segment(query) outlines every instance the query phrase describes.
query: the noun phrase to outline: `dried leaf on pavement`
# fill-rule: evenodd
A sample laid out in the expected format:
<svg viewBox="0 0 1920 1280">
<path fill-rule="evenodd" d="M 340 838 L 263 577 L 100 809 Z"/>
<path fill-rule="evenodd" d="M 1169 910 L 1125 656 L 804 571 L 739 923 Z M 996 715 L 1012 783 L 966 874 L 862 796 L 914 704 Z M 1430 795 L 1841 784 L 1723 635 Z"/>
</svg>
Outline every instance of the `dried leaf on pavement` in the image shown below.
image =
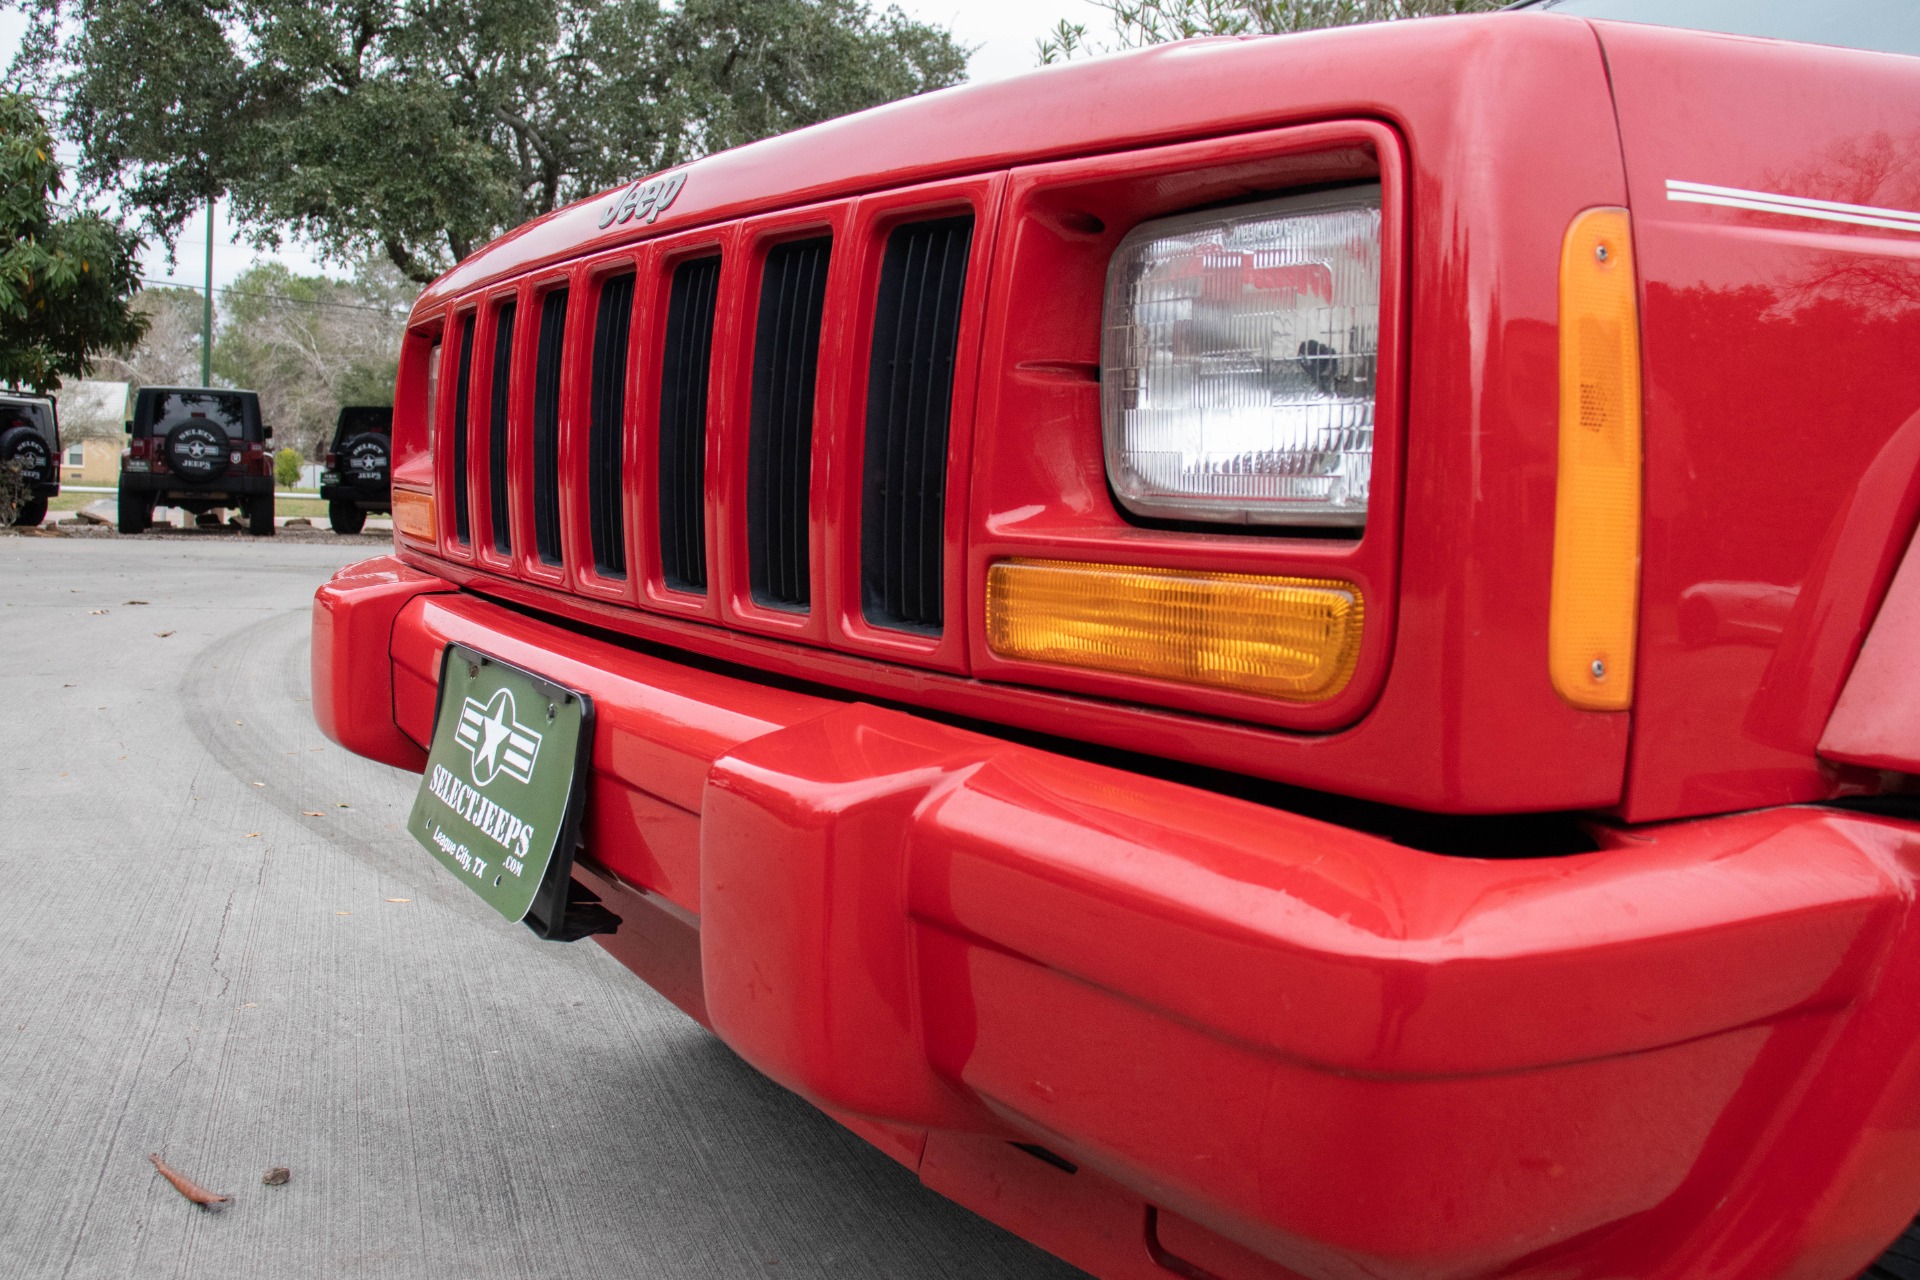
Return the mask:
<svg viewBox="0 0 1920 1280">
<path fill-rule="evenodd" d="M 149 1158 L 158 1171 L 177 1191 L 194 1204 L 210 1209 L 227 1202 L 229 1197 L 210 1192 L 170 1167 L 155 1153 L 150 1153 Z"/>
</svg>

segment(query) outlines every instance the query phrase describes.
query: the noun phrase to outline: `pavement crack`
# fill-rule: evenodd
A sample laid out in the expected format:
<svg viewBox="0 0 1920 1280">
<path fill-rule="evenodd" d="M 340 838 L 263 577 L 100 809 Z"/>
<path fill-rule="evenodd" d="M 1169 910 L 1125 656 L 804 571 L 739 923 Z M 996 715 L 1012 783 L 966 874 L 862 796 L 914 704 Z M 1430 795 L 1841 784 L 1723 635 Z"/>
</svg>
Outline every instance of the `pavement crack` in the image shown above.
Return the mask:
<svg viewBox="0 0 1920 1280">
<path fill-rule="evenodd" d="M 226 931 L 232 913 L 237 889 L 228 893 L 219 923 L 209 964 L 213 972 L 220 977 L 221 985 L 217 994 L 221 999 L 226 996 L 231 984 L 230 976 L 221 968 L 222 950 Z"/>
</svg>

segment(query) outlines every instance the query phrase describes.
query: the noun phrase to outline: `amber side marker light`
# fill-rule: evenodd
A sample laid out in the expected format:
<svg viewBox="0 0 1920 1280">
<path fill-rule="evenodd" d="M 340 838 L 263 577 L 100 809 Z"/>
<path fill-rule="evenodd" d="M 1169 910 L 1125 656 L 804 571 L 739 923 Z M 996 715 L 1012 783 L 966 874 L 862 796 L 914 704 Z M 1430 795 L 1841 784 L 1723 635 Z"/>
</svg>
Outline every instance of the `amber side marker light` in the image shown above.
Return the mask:
<svg viewBox="0 0 1920 1280">
<path fill-rule="evenodd" d="M 433 496 L 408 490 L 394 489 L 391 495 L 393 525 L 400 534 L 415 541 L 431 544 L 436 541 L 437 516 Z"/>
<path fill-rule="evenodd" d="M 1349 682 L 1359 653 L 1363 619 L 1363 594 L 1352 584 L 1334 580 L 1203 572 L 1049 560 L 1012 559 L 994 563 L 988 571 L 986 608 L 987 640 L 996 656 L 1154 678 L 1302 702 L 1321 702 L 1337 695 Z"/>
<path fill-rule="evenodd" d="M 1629 217 L 1625 208 L 1595 208 L 1578 215 L 1565 236 L 1560 267 L 1560 401 L 1558 478 L 1549 631 L 1549 673 L 1554 689 L 1572 706 L 1594 710 L 1627 710 L 1632 703 L 1641 531 L 1642 422 L 1641 371 L 1634 262 Z"/>
</svg>

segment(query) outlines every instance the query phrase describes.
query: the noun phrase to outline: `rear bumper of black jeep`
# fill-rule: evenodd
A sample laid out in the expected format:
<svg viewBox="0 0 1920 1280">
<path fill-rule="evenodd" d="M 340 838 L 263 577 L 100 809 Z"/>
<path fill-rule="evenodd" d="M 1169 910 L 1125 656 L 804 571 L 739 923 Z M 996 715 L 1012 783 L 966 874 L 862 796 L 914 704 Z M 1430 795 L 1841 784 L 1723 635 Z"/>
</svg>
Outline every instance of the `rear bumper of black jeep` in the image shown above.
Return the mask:
<svg viewBox="0 0 1920 1280">
<path fill-rule="evenodd" d="M 273 494 L 274 484 L 272 476 L 228 474 L 212 481 L 202 482 L 191 481 L 167 471 L 142 473 L 123 470 L 120 477 L 120 492 L 152 496 L 157 500 L 174 498 L 186 502 L 219 504 L 223 500 L 230 502 Z"/>
<path fill-rule="evenodd" d="M 321 501 L 347 503 L 368 511 L 391 512 L 391 484 L 327 483 L 323 482 L 318 490 Z"/>
</svg>

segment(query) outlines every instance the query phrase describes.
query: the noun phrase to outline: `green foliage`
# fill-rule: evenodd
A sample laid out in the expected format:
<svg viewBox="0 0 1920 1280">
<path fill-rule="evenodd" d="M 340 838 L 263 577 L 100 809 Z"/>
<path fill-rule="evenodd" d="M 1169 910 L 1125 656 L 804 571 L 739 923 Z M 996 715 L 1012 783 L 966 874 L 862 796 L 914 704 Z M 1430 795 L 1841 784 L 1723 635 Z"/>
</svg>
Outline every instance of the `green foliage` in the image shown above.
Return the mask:
<svg viewBox="0 0 1920 1280">
<path fill-rule="evenodd" d="M 1101 41 L 1089 36 L 1086 25 L 1062 20 L 1050 34 L 1038 41 L 1038 60 L 1043 64 L 1182 39 L 1216 35 L 1235 36 L 1284 33 L 1370 22 L 1484 11 L 1500 8 L 1510 0 L 1091 0 L 1109 13 L 1111 40 Z"/>
<path fill-rule="evenodd" d="M 226 195 L 233 215 L 263 247 L 296 232 L 343 262 L 378 253 L 420 283 L 499 232 L 571 201 L 710 151 L 960 80 L 966 55 L 944 30 L 911 21 L 894 8 L 877 15 L 864 0 L 350 0 L 13 0 L 33 17 L 13 74 L 60 86 L 69 103 L 62 126 L 82 146 L 82 179 L 145 211 L 146 229 L 169 243 L 206 198 Z"/>
<path fill-rule="evenodd" d="M 29 97 L 0 93 L 0 382 L 46 391 L 67 377 L 87 375 L 99 350 L 132 345 L 145 329 L 129 303 L 138 287 L 137 256 L 141 242 L 111 219 L 90 211 L 62 208 L 56 200 L 65 186 L 48 129 Z"/>
<path fill-rule="evenodd" d="M 276 486 L 283 489 L 293 488 L 299 482 L 303 460 L 300 451 L 291 447 L 282 447 L 274 454 L 274 474 Z"/>
</svg>

